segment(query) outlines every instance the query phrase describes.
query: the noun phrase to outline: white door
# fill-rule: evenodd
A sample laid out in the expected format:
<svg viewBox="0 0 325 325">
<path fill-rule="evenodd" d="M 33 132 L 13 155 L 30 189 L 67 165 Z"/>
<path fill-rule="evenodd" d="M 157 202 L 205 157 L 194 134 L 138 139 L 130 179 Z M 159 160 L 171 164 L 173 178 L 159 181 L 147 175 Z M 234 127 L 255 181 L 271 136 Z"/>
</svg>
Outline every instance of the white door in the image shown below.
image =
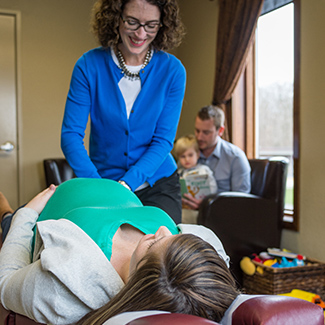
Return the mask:
<svg viewBox="0 0 325 325">
<path fill-rule="evenodd" d="M 18 156 L 17 145 L 18 139 L 17 132 L 17 120 L 18 116 L 17 111 L 17 62 L 16 39 L 17 35 L 16 26 L 16 16 L 13 14 L 2 13 L 0 9 L 0 190 L 8 198 L 9 202 L 13 208 L 18 208 L 18 190 L 19 186 L 18 171 Z"/>
</svg>

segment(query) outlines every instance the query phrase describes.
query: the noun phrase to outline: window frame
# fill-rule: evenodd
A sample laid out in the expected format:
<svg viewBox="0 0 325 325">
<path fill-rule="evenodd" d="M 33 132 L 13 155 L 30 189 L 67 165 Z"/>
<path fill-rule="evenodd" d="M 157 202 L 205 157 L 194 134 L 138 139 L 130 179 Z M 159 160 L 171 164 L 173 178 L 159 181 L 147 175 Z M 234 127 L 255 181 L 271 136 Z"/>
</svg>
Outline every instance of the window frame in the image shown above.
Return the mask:
<svg viewBox="0 0 325 325">
<path fill-rule="evenodd" d="M 255 53 L 255 41 L 249 52 L 245 68 L 241 75 L 230 102 L 231 108 L 231 124 L 229 127 L 229 133 L 230 141 L 240 147 L 246 154 L 249 159 L 256 158 L 256 116 L 255 112 L 256 104 L 256 95 L 255 62 L 256 58 Z M 295 231 L 299 231 L 299 215 L 300 171 L 300 0 L 293 0 L 294 8 L 294 87 L 293 110 L 293 151 L 294 173 L 294 205 L 293 210 L 285 210 L 283 215 L 293 218 L 292 222 L 283 220 L 282 224 L 283 228 Z"/>
</svg>

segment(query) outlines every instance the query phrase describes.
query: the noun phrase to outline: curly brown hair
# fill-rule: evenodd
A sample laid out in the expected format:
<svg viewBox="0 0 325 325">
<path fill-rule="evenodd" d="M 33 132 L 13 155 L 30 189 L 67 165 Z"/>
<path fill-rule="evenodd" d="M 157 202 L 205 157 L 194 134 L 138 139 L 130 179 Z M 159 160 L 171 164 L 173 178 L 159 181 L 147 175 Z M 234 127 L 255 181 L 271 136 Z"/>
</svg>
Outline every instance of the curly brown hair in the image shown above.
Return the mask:
<svg viewBox="0 0 325 325">
<path fill-rule="evenodd" d="M 93 5 L 91 26 L 94 34 L 99 43 L 105 48 L 110 47 L 116 47 L 120 41 L 119 29 L 120 17 L 125 6 L 130 0 L 99 0 Z M 167 51 L 176 47 L 179 46 L 185 34 L 185 29 L 180 17 L 179 8 L 177 0 L 144 0 L 149 3 L 158 7 L 161 14 L 161 20 L 162 26 L 159 30 L 152 44 L 155 49 Z"/>
</svg>

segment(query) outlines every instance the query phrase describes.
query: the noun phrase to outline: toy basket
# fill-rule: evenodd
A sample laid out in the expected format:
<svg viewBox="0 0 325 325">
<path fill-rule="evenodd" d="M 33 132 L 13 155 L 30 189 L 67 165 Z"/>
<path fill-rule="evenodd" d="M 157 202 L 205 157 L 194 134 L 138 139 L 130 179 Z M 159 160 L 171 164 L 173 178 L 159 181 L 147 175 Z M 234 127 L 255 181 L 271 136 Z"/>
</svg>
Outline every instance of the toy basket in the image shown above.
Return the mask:
<svg viewBox="0 0 325 325">
<path fill-rule="evenodd" d="M 245 293 L 250 294 L 278 294 L 291 292 L 292 289 L 298 289 L 314 293 L 320 295 L 322 299 L 325 299 L 325 264 L 319 261 L 312 259 L 306 259 L 306 265 L 293 267 L 281 268 L 273 268 L 254 261 L 252 261 L 257 267 L 260 266 L 264 270 L 262 274 L 256 271 L 254 275 L 250 276 L 244 273 L 243 274 L 243 288 Z"/>
</svg>

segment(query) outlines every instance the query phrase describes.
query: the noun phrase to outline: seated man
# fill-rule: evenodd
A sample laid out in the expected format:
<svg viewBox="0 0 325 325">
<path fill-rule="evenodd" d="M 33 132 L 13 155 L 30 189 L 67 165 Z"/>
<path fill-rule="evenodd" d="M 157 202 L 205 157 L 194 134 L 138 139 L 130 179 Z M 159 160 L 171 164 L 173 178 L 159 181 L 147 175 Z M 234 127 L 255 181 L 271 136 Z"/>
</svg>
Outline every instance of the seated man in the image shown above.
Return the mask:
<svg viewBox="0 0 325 325">
<path fill-rule="evenodd" d="M 200 154 L 199 163 L 209 166 L 213 173 L 217 183 L 218 192 L 235 191 L 249 193 L 251 188 L 250 177 L 250 166 L 247 158 L 244 152 L 236 146 L 222 139 L 221 137 L 224 131 L 224 121 L 225 119 L 224 112 L 218 107 L 212 105 L 201 108 L 197 115 L 195 122 L 195 135 L 197 139 L 200 150 Z M 202 200 L 196 199 L 185 193 L 186 198 L 182 199 L 183 203 L 192 209 L 197 210 Z"/>
</svg>

